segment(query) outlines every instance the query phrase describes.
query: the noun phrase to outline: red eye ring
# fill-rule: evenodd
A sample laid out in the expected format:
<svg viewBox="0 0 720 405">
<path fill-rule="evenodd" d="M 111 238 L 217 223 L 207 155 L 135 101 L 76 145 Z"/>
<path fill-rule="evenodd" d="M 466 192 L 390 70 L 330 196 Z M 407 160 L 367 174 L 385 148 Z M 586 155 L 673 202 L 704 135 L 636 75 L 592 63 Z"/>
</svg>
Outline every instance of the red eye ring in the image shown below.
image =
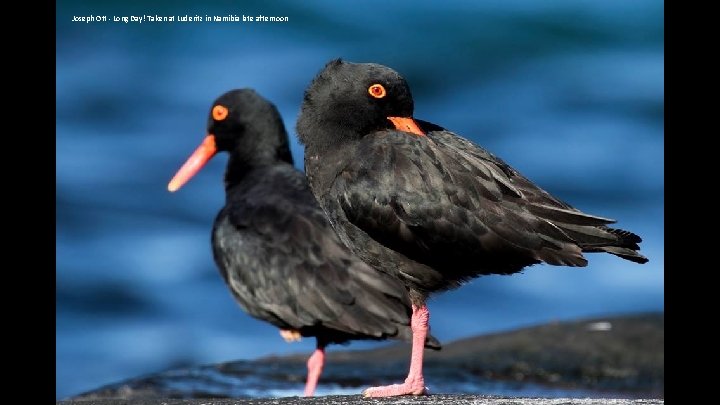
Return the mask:
<svg viewBox="0 0 720 405">
<path fill-rule="evenodd" d="M 377 98 L 382 98 L 386 96 L 386 91 L 383 85 L 379 84 L 373 84 L 368 88 L 368 92 L 372 97 Z"/>
<path fill-rule="evenodd" d="M 225 106 L 221 105 L 217 105 L 213 107 L 212 111 L 212 115 L 215 120 L 220 121 L 221 121 L 227 118 L 229 112 L 227 108 Z"/>
</svg>

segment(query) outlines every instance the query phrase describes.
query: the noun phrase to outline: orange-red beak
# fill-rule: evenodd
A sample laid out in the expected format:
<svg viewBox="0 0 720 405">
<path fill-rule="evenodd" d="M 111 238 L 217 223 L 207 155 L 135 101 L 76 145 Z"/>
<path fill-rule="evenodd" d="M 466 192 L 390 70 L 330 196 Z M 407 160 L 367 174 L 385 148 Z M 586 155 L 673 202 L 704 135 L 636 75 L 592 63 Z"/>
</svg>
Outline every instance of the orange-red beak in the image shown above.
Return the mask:
<svg viewBox="0 0 720 405">
<path fill-rule="evenodd" d="M 186 161 L 168 184 L 168 190 L 172 193 L 181 187 L 195 175 L 217 152 L 217 149 L 214 135 L 208 134 L 200 145 Z"/>
<path fill-rule="evenodd" d="M 418 136 L 425 136 L 425 133 L 421 130 L 417 124 L 412 118 L 406 117 L 387 117 L 394 125 L 397 130 L 411 133 Z"/>
</svg>

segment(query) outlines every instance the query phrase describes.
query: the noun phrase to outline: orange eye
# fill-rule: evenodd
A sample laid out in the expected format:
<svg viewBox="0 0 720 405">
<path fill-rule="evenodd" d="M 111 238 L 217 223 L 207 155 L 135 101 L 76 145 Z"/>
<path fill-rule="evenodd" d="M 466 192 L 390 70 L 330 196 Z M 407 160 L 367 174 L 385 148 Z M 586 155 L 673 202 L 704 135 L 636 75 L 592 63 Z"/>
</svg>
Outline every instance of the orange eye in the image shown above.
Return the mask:
<svg viewBox="0 0 720 405">
<path fill-rule="evenodd" d="M 368 89 L 369 94 L 373 97 L 376 98 L 382 98 L 386 96 L 386 91 L 384 87 L 380 84 L 372 84 Z"/>
<path fill-rule="evenodd" d="M 212 115 L 215 120 L 220 121 L 224 120 L 228 115 L 228 110 L 225 106 L 221 105 L 217 105 L 213 107 L 212 111 Z"/>
</svg>

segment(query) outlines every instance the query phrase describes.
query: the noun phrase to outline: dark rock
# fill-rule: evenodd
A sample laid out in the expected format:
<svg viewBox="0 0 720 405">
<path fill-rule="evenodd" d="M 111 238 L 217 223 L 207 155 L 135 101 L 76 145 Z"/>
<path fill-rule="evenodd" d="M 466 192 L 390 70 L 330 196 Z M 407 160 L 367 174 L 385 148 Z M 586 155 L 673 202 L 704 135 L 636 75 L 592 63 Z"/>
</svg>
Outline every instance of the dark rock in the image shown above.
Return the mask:
<svg viewBox="0 0 720 405">
<path fill-rule="evenodd" d="M 469 338 L 445 344 L 442 351 L 426 351 L 425 363 L 428 368 L 446 368 L 448 372 L 459 371 L 490 379 L 534 382 L 570 388 L 582 388 L 598 390 L 626 391 L 649 397 L 662 397 L 664 389 L 664 313 L 650 313 L 630 316 L 600 318 L 570 322 L 558 322 L 506 332 Z M 328 352 L 328 363 L 383 364 L 407 363 L 408 345 L 397 344 L 392 346 L 375 350 Z M 305 362 L 304 356 L 275 357 L 258 360 L 271 362 L 286 361 Z"/>
<path fill-rule="evenodd" d="M 639 399 L 635 400 L 627 399 L 605 399 L 533 398 L 515 398 L 469 395 L 434 395 L 422 397 L 399 397 L 383 399 L 365 399 L 356 394 L 355 396 L 331 396 L 308 398 L 295 397 L 239 400 L 219 400 L 205 399 L 183 400 L 165 400 L 161 401 L 143 399 L 127 400 L 113 399 L 65 401 L 57 402 L 62 405 L 152 405 L 160 404 L 167 405 L 277 405 L 292 404 L 315 405 L 367 405 L 378 404 L 389 405 L 428 404 L 451 405 L 632 405 L 664 405 L 664 399 Z"/>
<path fill-rule="evenodd" d="M 465 339 L 446 344 L 441 352 L 426 351 L 426 380 L 432 393 L 491 394 L 522 397 L 566 397 L 661 398 L 664 394 L 664 314 L 655 313 L 639 315 L 556 323 Z M 106 404 L 116 403 L 141 404 L 143 400 L 176 404 L 195 402 L 167 402 L 171 399 L 196 398 L 226 398 L 289 397 L 301 393 L 304 381 L 306 354 L 281 357 L 271 357 L 253 361 L 239 361 L 174 370 L 137 378 L 106 386 L 78 396 L 72 400 L 88 400 Z M 386 348 L 358 351 L 330 351 L 318 393 L 359 393 L 364 387 L 400 381 L 405 378 L 410 345 L 398 344 Z M 451 398 L 473 401 L 479 399 L 489 404 L 514 403 L 542 404 L 593 403 L 599 402 L 547 402 L 518 398 L 455 396 L 431 395 L 432 401 Z M 373 402 L 352 397 L 333 396 L 332 402 L 301 402 L 306 403 L 353 403 L 336 401 Z M 289 402 L 256 402 L 202 402 L 207 404 L 246 403 L 293 403 Z M 101 402 L 113 398 L 140 402 Z M 405 398 L 404 401 L 425 403 L 423 398 Z M 307 401 L 295 397 L 292 401 Z"/>
</svg>

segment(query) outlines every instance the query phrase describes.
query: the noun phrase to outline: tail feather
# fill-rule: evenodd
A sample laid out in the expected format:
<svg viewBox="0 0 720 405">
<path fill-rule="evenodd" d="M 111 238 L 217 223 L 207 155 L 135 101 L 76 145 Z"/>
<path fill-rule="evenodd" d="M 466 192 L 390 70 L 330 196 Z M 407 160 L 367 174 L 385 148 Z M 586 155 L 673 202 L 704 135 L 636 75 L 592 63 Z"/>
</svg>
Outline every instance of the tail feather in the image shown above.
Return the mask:
<svg viewBox="0 0 720 405">
<path fill-rule="evenodd" d="M 607 228 L 608 231 L 616 235 L 621 238 L 624 244 L 633 245 L 635 250 L 640 248 L 636 245 L 642 242 L 641 237 L 631 232 L 625 230 L 612 228 Z"/>
<path fill-rule="evenodd" d="M 617 256 L 630 261 L 637 263 L 643 264 L 649 261 L 646 257 L 640 254 L 636 251 L 625 247 L 610 246 L 600 248 L 600 250 Z"/>
<path fill-rule="evenodd" d="M 588 226 L 559 223 L 556 225 L 560 228 L 579 245 L 583 252 L 604 252 L 612 254 L 627 260 L 642 264 L 649 261 L 646 257 L 637 252 L 640 248 L 638 244 L 642 241 L 641 237 L 629 231 L 603 226 Z"/>
<path fill-rule="evenodd" d="M 436 350 L 438 351 L 442 349 L 442 346 L 438 339 L 431 335 L 428 335 L 426 338 L 425 347 L 431 349 Z"/>
<path fill-rule="evenodd" d="M 425 344 L 424 345 L 426 349 L 430 349 L 438 351 L 442 349 L 442 345 L 439 340 L 430 334 L 426 336 Z M 407 327 L 399 328 L 398 331 L 398 339 L 403 340 L 407 342 L 412 342 L 412 333 L 411 329 L 408 325 Z"/>
<path fill-rule="evenodd" d="M 526 205 L 530 212 L 538 217 L 543 219 L 558 228 L 583 252 L 606 252 L 636 263 L 645 263 L 649 260 L 639 253 L 641 237 L 631 232 L 622 229 L 612 228 L 606 225 L 616 222 L 612 219 L 587 214 L 557 201 L 547 202 L 547 198 L 538 200 Z M 576 252 L 575 257 L 570 264 L 552 256 L 539 258 L 546 262 L 552 264 L 583 266 L 584 259 L 580 252 Z M 562 251 L 560 259 L 564 259 L 570 253 L 566 246 Z M 547 197 L 547 195 L 534 194 L 535 197 Z M 545 249 L 549 252 L 553 249 Z"/>
<path fill-rule="evenodd" d="M 587 214 L 578 210 L 558 207 L 540 204 L 531 204 L 527 206 L 533 214 L 551 221 L 554 223 L 565 223 L 588 226 L 599 226 L 614 223 L 616 220 Z"/>
<path fill-rule="evenodd" d="M 610 228 L 605 227 L 589 226 L 578 225 L 562 223 L 556 224 L 560 228 L 582 248 L 588 248 L 596 246 L 604 246 L 609 244 L 613 244 L 619 239 L 616 235 L 609 231 Z"/>
</svg>

